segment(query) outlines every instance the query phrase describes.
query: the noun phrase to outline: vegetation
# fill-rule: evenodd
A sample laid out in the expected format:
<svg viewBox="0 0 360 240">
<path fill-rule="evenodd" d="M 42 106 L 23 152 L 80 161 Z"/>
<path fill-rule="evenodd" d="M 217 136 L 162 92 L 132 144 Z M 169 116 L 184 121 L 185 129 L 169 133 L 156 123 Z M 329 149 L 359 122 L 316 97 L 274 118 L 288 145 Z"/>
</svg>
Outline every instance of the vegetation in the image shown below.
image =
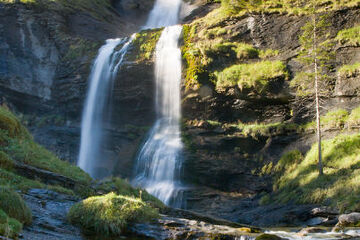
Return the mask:
<svg viewBox="0 0 360 240">
<path fill-rule="evenodd" d="M 351 46 L 360 46 L 360 25 L 359 25 L 352 28 L 341 30 L 337 35 L 336 40 L 337 40 L 342 44 L 348 44 Z"/>
<path fill-rule="evenodd" d="M 358 126 L 360 126 L 360 107 L 356 107 L 358 108 L 353 109 L 351 113 L 348 118 L 347 122 L 349 127 Z"/>
<path fill-rule="evenodd" d="M 345 65 L 341 67 L 338 71 L 338 73 L 340 76 L 341 77 L 354 77 L 358 75 L 360 75 L 360 63 L 356 63 L 352 65 Z"/>
<path fill-rule="evenodd" d="M 17 220 L 8 216 L 4 211 L 0 209 L 0 235 L 3 236 L 8 237 L 6 238 L 16 239 L 19 234 L 22 230 L 22 224 Z"/>
<path fill-rule="evenodd" d="M 259 63 L 235 65 L 225 69 L 221 72 L 217 74 L 217 89 L 221 89 L 229 87 L 238 86 L 240 90 L 253 90 L 260 94 L 266 92 L 268 85 L 271 80 L 282 79 L 288 79 L 288 73 L 284 64 L 280 61 L 263 61 Z"/>
<path fill-rule="evenodd" d="M 27 225 L 31 224 L 32 220 L 32 215 L 30 210 L 20 195 L 12 190 L 8 188 L 4 187 L 0 187 L 0 209 L 2 209 L 9 217 L 17 219 L 20 222 Z"/>
<path fill-rule="evenodd" d="M 149 221 L 158 217 L 158 211 L 145 202 L 140 198 L 134 198 L 117 195 L 114 193 L 109 193 L 109 194 L 102 196 L 91 197 L 73 206 L 70 210 L 68 216 L 71 223 L 76 224 L 88 231 L 104 235 L 118 235 L 124 232 L 127 226 L 131 223 Z"/>
<path fill-rule="evenodd" d="M 136 36 L 133 42 L 133 45 L 135 49 L 136 55 L 136 60 L 139 61 L 150 60 L 153 55 L 154 52 L 156 47 L 156 43 L 157 43 L 161 35 L 163 28 L 159 28 L 161 29 L 156 29 L 144 30 L 136 34 Z"/>
<path fill-rule="evenodd" d="M 331 205 L 340 208 L 341 210 L 356 211 L 360 210 L 360 205 L 358 201 L 360 182 L 359 176 L 360 170 L 360 133 L 353 135 L 339 135 L 335 138 L 323 141 L 322 144 L 324 149 L 323 153 L 324 175 L 318 177 L 317 170 L 317 144 L 314 144 L 304 158 L 299 151 L 295 150 L 284 155 L 273 169 L 275 181 L 274 186 L 274 192 L 271 197 L 273 201 L 280 203 L 285 203 L 292 201 L 299 203 L 313 203 Z"/>
<path fill-rule="evenodd" d="M 11 157 L 11 159 L 36 167 L 54 172 L 66 176 L 84 184 L 88 184 L 91 180 L 90 176 L 79 168 L 66 162 L 61 160 L 43 147 L 36 143 L 34 141 L 28 131 L 23 127 L 18 119 L 9 111 L 4 107 L 0 107 L 0 151 L 1 151 Z"/>
</svg>

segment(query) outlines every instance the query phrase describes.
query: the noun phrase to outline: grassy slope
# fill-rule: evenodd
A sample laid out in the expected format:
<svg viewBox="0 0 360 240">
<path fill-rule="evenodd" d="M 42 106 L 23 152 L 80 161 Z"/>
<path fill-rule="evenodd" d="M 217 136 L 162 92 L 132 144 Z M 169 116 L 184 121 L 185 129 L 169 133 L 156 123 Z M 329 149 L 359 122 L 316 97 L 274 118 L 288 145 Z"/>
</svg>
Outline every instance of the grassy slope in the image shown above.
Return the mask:
<svg viewBox="0 0 360 240">
<path fill-rule="evenodd" d="M 162 208 L 163 204 L 157 199 L 141 189 L 131 187 L 129 183 L 119 178 L 112 178 L 101 182 L 94 185 L 95 181 L 86 173 L 76 166 L 61 160 L 53 154 L 35 142 L 30 134 L 27 130 L 20 122 L 17 117 L 13 114 L 5 107 L 0 106 L 0 235 L 7 236 L 15 236 L 20 232 L 22 227 L 21 223 L 27 224 L 31 224 L 31 213 L 19 195 L 13 190 L 25 192 L 31 188 L 44 188 L 68 194 L 73 194 L 85 197 L 100 195 L 113 192 L 111 196 L 92 198 L 83 202 L 92 202 L 92 199 L 97 199 L 101 202 L 104 202 L 100 199 L 111 199 L 116 205 L 130 208 L 129 216 L 120 219 L 120 216 L 112 216 L 112 220 L 121 221 L 122 225 L 118 229 L 123 229 L 126 225 L 128 221 L 138 221 L 151 218 L 157 216 L 157 209 Z M 60 186 L 46 185 L 40 181 L 28 179 L 17 174 L 14 168 L 15 161 L 20 162 L 42 169 L 57 173 L 70 178 L 79 184 L 79 188 L 71 189 L 66 189 Z M 104 221 L 101 226 L 102 229 L 108 229 L 112 228 L 112 223 Z M 113 211 L 110 205 L 102 204 L 102 208 L 109 209 L 105 211 Z M 80 210 L 87 210 L 78 206 L 84 206 L 79 204 L 74 208 L 78 214 Z M 121 204 L 115 199 L 126 199 Z M 89 219 L 94 219 L 88 218 L 86 223 L 93 224 Z M 131 216 L 137 216 L 133 220 Z M 5 212 L 3 215 L 1 209 Z M 85 225 L 83 221 L 81 225 Z"/>
</svg>

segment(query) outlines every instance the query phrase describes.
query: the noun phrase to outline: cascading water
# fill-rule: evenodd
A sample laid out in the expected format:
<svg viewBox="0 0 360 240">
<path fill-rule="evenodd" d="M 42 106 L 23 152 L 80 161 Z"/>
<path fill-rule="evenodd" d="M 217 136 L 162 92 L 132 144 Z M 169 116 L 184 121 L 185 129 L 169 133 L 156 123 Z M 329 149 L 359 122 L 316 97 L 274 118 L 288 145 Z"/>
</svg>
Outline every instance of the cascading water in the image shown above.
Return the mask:
<svg viewBox="0 0 360 240">
<path fill-rule="evenodd" d="M 111 39 L 107 40 L 105 45 L 100 48 L 98 55 L 94 63 L 90 77 L 90 83 L 84 109 L 82 119 L 80 151 L 78 161 L 78 166 L 95 178 L 99 177 L 99 174 L 97 170 L 101 165 L 102 149 L 101 145 L 105 143 L 104 124 L 106 113 L 112 111 L 108 108 L 114 79 L 122 63 L 130 44 L 134 38 L 134 34 L 131 38 L 119 39 Z M 124 45 L 117 52 L 116 48 L 122 44 Z"/>
<path fill-rule="evenodd" d="M 137 158 L 136 173 L 134 184 L 143 187 L 150 193 L 157 197 L 165 203 L 180 208 L 182 200 L 181 193 L 182 186 L 179 178 L 182 162 L 182 145 L 180 129 L 180 120 L 181 116 L 180 105 L 181 62 L 181 52 L 178 45 L 179 39 L 182 31 L 182 27 L 177 25 L 179 12 L 181 4 L 181 0 L 158 0 L 150 15 L 146 28 L 168 26 L 163 31 L 156 48 L 155 76 L 156 80 L 156 103 L 157 119 L 148 137 Z"/>
</svg>

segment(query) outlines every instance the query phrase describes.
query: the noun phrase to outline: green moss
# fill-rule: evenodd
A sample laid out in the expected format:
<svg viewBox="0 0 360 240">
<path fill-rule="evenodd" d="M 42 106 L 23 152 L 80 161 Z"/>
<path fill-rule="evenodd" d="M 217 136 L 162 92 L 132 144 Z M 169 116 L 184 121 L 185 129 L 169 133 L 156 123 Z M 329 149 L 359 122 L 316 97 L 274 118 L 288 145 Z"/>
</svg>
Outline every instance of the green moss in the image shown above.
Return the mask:
<svg viewBox="0 0 360 240">
<path fill-rule="evenodd" d="M 3 236 L 14 239 L 17 239 L 17 237 L 22 230 L 22 225 L 20 222 L 13 218 L 8 217 L 8 216 L 5 212 L 0 209 L 0 235 Z"/>
<path fill-rule="evenodd" d="M 133 42 L 133 44 L 136 54 L 136 60 L 139 61 L 150 60 L 152 57 L 156 47 L 156 45 L 161 35 L 163 28 L 159 28 L 161 29 L 156 29 L 144 30 L 136 34 L 136 36 Z"/>
<path fill-rule="evenodd" d="M 360 75 L 360 63 L 356 63 L 352 65 L 345 65 L 341 67 L 338 71 L 339 76 L 342 77 L 354 77 L 358 75 Z"/>
<path fill-rule="evenodd" d="M 359 25 L 352 28 L 341 30 L 337 35 L 336 40 L 343 44 L 348 44 L 352 46 L 360 46 L 360 25 Z"/>
<path fill-rule="evenodd" d="M 321 126 L 324 130 L 336 128 L 339 129 L 343 129 L 349 118 L 349 114 L 346 110 L 342 109 L 338 109 L 327 112 L 326 115 L 320 117 L 320 120 Z M 314 121 L 301 125 L 301 127 L 305 130 L 314 130 L 316 129 L 316 125 L 315 121 Z"/>
<path fill-rule="evenodd" d="M 70 210 L 68 216 L 71 223 L 81 226 L 85 230 L 105 235 L 119 235 L 124 232 L 129 224 L 137 222 L 151 221 L 153 219 L 158 217 L 158 213 L 157 210 L 151 207 L 139 198 L 133 198 L 117 195 L 114 193 L 110 193 L 103 196 L 91 197 L 73 206 Z"/>
<path fill-rule="evenodd" d="M 289 160 L 290 164 L 282 164 L 282 171 L 275 179 L 273 199 L 275 202 L 284 203 L 291 201 L 298 203 L 305 203 L 328 204 L 337 207 L 343 211 L 356 211 L 360 210 L 360 205 L 358 201 L 358 197 L 360 193 L 360 134 L 352 135 L 339 135 L 332 139 L 326 140 L 322 142 L 323 153 L 324 175 L 318 176 L 317 159 L 317 144 L 314 144 L 303 160 L 299 162 L 300 156 L 297 152 L 296 157 L 294 162 L 286 156 L 284 157 Z"/>
<path fill-rule="evenodd" d="M 30 210 L 20 195 L 12 190 L 8 188 L 4 187 L 0 187 L 0 209 L 1 209 L 9 216 L 16 219 L 22 223 L 27 225 L 31 224 L 32 220 L 32 215 Z"/>
</svg>

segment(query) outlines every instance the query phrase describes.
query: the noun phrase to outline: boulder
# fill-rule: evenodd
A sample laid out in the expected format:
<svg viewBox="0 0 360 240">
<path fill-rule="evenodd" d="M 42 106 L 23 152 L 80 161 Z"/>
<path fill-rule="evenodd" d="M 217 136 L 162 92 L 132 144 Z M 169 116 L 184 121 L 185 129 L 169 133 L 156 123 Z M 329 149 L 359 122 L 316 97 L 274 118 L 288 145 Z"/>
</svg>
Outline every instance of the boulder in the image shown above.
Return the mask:
<svg viewBox="0 0 360 240">
<path fill-rule="evenodd" d="M 284 239 L 275 235 L 269 234 L 262 234 L 258 236 L 258 238 L 257 236 L 255 240 L 280 240 Z"/>
<path fill-rule="evenodd" d="M 300 236 L 307 236 L 308 234 L 315 233 L 322 233 L 326 232 L 326 230 L 321 228 L 313 227 L 306 227 L 308 228 L 304 228 L 300 230 L 297 234 Z"/>
<path fill-rule="evenodd" d="M 347 214 L 343 214 L 339 216 L 338 222 L 333 230 L 334 231 L 338 231 L 346 227 L 360 227 L 360 213 L 356 212 L 352 212 L 354 213 Z"/>
</svg>

